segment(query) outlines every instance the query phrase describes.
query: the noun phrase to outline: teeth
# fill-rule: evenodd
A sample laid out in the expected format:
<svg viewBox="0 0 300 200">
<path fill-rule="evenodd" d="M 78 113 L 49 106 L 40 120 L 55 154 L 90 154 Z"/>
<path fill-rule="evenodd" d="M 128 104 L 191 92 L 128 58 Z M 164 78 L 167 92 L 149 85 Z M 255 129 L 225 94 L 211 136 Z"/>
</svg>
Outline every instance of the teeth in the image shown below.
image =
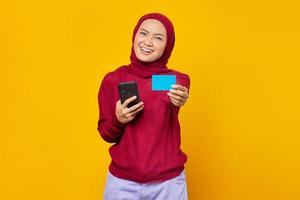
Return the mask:
<svg viewBox="0 0 300 200">
<path fill-rule="evenodd" d="M 141 46 L 141 50 L 142 50 L 149 53 L 153 51 L 142 47 Z"/>
</svg>

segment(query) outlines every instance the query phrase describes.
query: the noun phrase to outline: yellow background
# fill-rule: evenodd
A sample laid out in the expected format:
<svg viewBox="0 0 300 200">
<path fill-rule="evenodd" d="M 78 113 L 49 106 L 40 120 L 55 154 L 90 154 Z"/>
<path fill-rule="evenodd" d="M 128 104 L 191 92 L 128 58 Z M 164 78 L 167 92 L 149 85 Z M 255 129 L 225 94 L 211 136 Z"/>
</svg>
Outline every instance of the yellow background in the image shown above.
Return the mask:
<svg viewBox="0 0 300 200">
<path fill-rule="evenodd" d="M 89 0 L 85 1 L 57 0 L 47 1 L 1 1 L 0 6 L 0 114 L 0 199 L 7 200 L 27 199 L 32 200 L 91 200 L 102 199 L 105 179 L 110 158 L 108 152 L 109 145 L 101 139 L 96 129 L 98 116 L 97 93 L 103 76 L 109 71 L 129 62 L 132 32 L 135 25 L 140 16 L 148 12 L 163 12 L 174 22 L 176 34 L 176 43 L 168 67 L 190 74 L 191 80 L 190 99 L 181 110 L 180 116 L 182 131 L 182 149 L 189 155 L 186 167 L 189 196 L 191 200 L 293 200 L 300 199 L 300 130 L 299 126 L 300 118 L 299 71 L 300 36 L 299 19 L 300 2 L 295 0 L 225 1 L 215 0 L 195 1 L 101 1 Z"/>
</svg>

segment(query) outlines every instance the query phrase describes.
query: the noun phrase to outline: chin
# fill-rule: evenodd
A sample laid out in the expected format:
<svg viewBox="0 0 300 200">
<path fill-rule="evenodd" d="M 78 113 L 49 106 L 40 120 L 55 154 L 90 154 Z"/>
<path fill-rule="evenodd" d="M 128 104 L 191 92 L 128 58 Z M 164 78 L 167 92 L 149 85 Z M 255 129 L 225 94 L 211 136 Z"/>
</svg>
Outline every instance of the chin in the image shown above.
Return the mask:
<svg viewBox="0 0 300 200">
<path fill-rule="evenodd" d="M 152 62 L 156 59 L 153 60 L 152 58 L 145 58 L 141 56 L 137 56 L 137 58 L 143 62 Z"/>
</svg>

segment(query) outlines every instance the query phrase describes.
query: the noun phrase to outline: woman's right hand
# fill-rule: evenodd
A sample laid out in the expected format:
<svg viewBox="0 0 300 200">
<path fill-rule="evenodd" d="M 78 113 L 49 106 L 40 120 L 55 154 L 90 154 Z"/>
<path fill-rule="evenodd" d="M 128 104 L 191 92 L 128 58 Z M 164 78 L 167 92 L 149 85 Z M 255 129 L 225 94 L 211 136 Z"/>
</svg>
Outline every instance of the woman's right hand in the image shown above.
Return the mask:
<svg viewBox="0 0 300 200">
<path fill-rule="evenodd" d="M 144 108 L 144 104 L 143 102 L 139 102 L 139 103 L 134 105 L 129 108 L 127 107 L 129 103 L 135 99 L 136 99 L 136 95 L 125 100 L 125 101 L 122 105 L 120 99 L 116 104 L 116 113 L 115 113 L 117 118 L 120 122 L 124 124 L 129 122 L 133 120 L 137 113 L 143 109 Z"/>
</svg>

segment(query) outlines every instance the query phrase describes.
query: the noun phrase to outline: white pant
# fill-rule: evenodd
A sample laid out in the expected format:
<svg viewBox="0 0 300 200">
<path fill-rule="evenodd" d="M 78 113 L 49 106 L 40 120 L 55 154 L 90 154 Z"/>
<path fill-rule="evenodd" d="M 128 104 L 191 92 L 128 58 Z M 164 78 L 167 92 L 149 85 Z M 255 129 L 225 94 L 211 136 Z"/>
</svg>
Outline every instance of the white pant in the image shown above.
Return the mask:
<svg viewBox="0 0 300 200">
<path fill-rule="evenodd" d="M 143 184 L 128 180 L 119 178 L 113 175 L 108 171 L 104 193 L 104 200 L 188 200 L 186 181 L 185 170 L 184 170 L 178 176 L 163 182 L 157 183 L 147 183 Z"/>
</svg>

